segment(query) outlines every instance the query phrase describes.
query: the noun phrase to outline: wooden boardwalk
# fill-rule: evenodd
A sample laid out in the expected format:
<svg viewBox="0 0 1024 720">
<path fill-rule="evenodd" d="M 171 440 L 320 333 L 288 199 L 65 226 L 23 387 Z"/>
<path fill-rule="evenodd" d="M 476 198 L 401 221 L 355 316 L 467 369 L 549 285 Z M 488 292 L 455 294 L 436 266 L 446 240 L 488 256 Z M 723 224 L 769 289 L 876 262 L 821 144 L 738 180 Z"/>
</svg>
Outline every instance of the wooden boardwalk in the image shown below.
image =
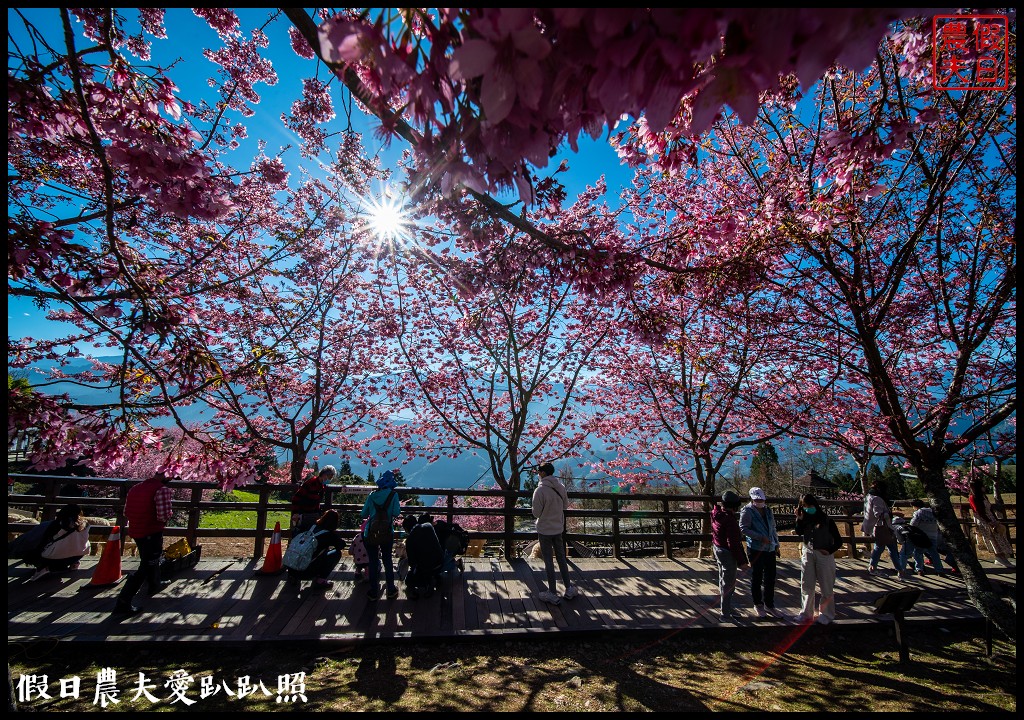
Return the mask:
<svg viewBox="0 0 1024 720">
<path fill-rule="evenodd" d="M 735 606 L 743 616 L 737 622 L 721 623 L 717 617 L 717 576 L 713 560 L 621 559 L 569 559 L 582 594 L 555 607 L 535 599 L 544 579 L 543 562 L 531 559 L 465 558 L 465 573 L 451 576 L 444 591 L 429 598 L 367 601 L 366 586 L 353 584 L 350 557 L 332 574 L 333 588 L 296 590 L 286 585 L 285 576 L 257 576 L 254 571 L 261 563 L 239 559 L 211 558 L 177 574 L 170 588 L 150 599 L 143 590 L 137 598 L 145 612 L 129 618 L 110 616 L 119 586 L 97 587 L 89 585 L 97 558 L 87 556 L 78 570 L 28 583 L 33 569 L 8 561 L 8 643 L 53 640 L 68 642 L 118 641 L 151 643 L 213 640 L 238 643 L 313 640 L 350 643 L 387 640 L 525 636 L 616 631 L 684 631 L 697 629 L 724 633 L 794 624 L 786 620 L 757 619 L 749 606 L 749 581 L 740 579 Z M 890 574 L 868 575 L 865 560 L 838 560 L 836 626 L 891 624 L 891 617 L 875 614 L 871 603 L 884 593 L 905 588 L 921 588 L 921 598 L 907 616 L 908 621 L 939 622 L 982 618 L 969 603 L 962 583 L 954 576 L 931 574 L 901 582 Z M 799 566 L 795 561 L 780 561 L 776 605 L 788 615 L 799 610 Z M 985 563 L 990 576 L 1015 587 L 1016 572 Z M 134 570 L 138 560 L 126 557 L 122 572 Z"/>
</svg>

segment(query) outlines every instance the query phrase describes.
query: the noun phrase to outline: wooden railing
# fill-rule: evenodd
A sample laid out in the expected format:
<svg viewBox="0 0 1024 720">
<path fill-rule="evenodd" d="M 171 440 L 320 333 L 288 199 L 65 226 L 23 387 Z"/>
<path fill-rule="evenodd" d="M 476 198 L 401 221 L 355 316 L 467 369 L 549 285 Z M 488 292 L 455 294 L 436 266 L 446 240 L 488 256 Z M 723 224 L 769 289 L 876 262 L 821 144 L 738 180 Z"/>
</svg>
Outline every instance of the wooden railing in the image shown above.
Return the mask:
<svg viewBox="0 0 1024 720">
<path fill-rule="evenodd" d="M 622 557 L 625 546 L 657 548 L 662 556 L 671 558 L 676 550 L 698 544 L 710 545 L 709 514 L 703 507 L 716 499 L 705 496 L 655 493 L 639 494 L 568 492 L 572 506 L 566 512 L 568 529 L 567 539 L 577 545 L 604 550 L 601 554 Z M 175 491 L 174 510 L 185 514 L 185 525 L 166 527 L 165 535 L 186 537 L 192 545 L 201 544 L 202 538 L 252 538 L 254 558 L 261 558 L 273 530 L 268 519 L 271 512 L 289 512 L 290 503 L 270 498 L 273 494 L 295 490 L 295 486 L 262 484 L 236 488 L 259 496 L 257 502 L 244 502 L 202 499 L 220 487 L 212 483 L 172 482 L 168 485 Z M 536 539 L 527 492 L 510 493 L 494 490 L 398 488 L 399 499 L 408 496 L 436 496 L 444 500 L 438 506 L 414 506 L 416 514 L 428 513 L 451 522 L 470 516 L 495 518 L 502 531 L 469 530 L 471 538 L 499 544 L 505 557 L 516 557 L 522 544 Z M 51 519 L 61 506 L 75 502 L 89 509 L 89 514 L 112 518 L 111 524 L 124 526 L 123 503 L 130 487 L 139 481 L 121 479 L 26 475 L 9 475 L 8 508 L 20 508 L 40 520 Z M 857 547 L 872 542 L 860 534 L 862 501 L 823 500 L 819 502 L 837 522 L 848 552 L 857 553 Z M 219 529 L 199 527 L 203 511 L 255 511 L 256 527 L 244 529 Z M 337 503 L 336 497 L 369 494 L 374 486 L 327 486 L 324 509 L 358 513 L 363 503 Z M 786 521 L 791 519 L 796 498 L 768 498 L 780 525 L 780 540 L 786 544 L 801 540 L 785 529 Z M 966 503 L 955 503 L 966 534 L 973 538 L 971 517 Z M 495 507 L 458 507 L 457 498 L 490 498 Z M 1011 543 L 1015 544 L 1015 505 L 998 506 L 997 511 L 1011 511 L 1014 516 L 1002 522 L 1010 529 Z M 71 482 L 88 491 L 87 497 L 60 495 L 61 489 Z M 35 494 L 13 494 L 13 483 L 27 483 L 40 491 Z M 9 519 L 8 533 L 23 532 L 31 526 Z M 109 528 L 93 527 L 92 534 L 107 534 Z M 908 502 L 897 503 L 897 507 L 910 511 Z"/>
</svg>

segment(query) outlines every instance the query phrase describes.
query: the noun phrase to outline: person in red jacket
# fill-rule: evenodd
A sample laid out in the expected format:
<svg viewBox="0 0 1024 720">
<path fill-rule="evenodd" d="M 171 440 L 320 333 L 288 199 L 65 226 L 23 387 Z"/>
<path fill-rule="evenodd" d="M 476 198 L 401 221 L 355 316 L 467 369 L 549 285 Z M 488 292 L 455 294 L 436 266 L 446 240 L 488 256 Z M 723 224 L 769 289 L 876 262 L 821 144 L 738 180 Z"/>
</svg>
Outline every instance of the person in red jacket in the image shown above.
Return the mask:
<svg viewBox="0 0 1024 720">
<path fill-rule="evenodd" d="M 321 507 L 324 497 L 326 484 L 333 480 L 336 475 L 336 469 L 330 465 L 326 465 L 317 475 L 308 477 L 292 496 L 291 505 L 291 536 L 293 537 L 313 526 L 321 516 Z"/>
<path fill-rule="evenodd" d="M 721 501 L 712 507 L 711 516 L 713 551 L 718 568 L 720 597 L 720 617 L 722 621 L 734 621 L 738 617 L 732 607 L 732 599 L 735 592 L 738 571 L 747 568 L 749 564 L 742 539 L 738 513 L 742 500 L 734 491 L 726 491 L 722 496 Z"/>
<path fill-rule="evenodd" d="M 154 476 L 132 487 L 128 492 L 125 505 L 125 515 L 127 522 L 127 534 L 134 539 L 138 548 L 139 566 L 127 579 L 118 596 L 113 613 L 132 615 L 140 612 L 141 608 L 133 604 L 134 597 L 144 584 L 148 582 L 151 595 L 166 587 L 171 581 L 161 581 L 160 566 L 163 550 L 163 531 L 172 514 L 172 493 L 166 484 L 173 478 L 158 471 Z"/>
</svg>

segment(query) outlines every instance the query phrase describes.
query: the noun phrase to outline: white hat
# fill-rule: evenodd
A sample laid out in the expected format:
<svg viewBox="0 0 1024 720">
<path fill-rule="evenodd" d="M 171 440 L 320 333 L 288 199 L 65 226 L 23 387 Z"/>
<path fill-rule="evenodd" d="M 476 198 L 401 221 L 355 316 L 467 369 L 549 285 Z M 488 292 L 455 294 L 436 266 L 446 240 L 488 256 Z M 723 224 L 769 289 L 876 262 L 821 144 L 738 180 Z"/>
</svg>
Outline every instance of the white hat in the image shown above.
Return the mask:
<svg viewBox="0 0 1024 720">
<path fill-rule="evenodd" d="M 764 492 L 761 488 L 757 487 L 752 487 L 749 491 L 749 497 L 753 500 L 766 500 L 766 496 Z"/>
</svg>

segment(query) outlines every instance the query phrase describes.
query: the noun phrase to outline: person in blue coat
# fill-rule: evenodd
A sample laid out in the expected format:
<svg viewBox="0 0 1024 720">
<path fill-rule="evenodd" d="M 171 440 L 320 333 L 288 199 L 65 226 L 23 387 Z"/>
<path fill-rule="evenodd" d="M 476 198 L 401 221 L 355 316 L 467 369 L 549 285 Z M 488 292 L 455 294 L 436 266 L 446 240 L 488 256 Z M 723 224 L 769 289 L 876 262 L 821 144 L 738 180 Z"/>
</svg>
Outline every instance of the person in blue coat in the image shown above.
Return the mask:
<svg viewBox="0 0 1024 720">
<path fill-rule="evenodd" d="M 381 569 L 379 560 L 383 560 L 386 585 L 386 596 L 390 599 L 397 598 L 400 590 L 395 583 L 395 572 L 393 554 L 393 532 L 382 543 L 375 545 L 370 543 L 366 535 L 368 528 L 373 522 L 373 517 L 379 511 L 387 514 L 390 525 L 401 513 L 400 502 L 396 491 L 397 482 L 392 471 L 385 471 L 377 481 L 377 489 L 368 495 L 361 512 L 361 517 L 369 520 L 363 531 L 365 545 L 369 558 L 369 581 L 368 600 L 375 601 L 380 598 L 379 575 Z"/>
<path fill-rule="evenodd" d="M 739 521 L 741 531 L 744 536 L 751 566 L 751 584 L 752 598 L 756 614 L 760 618 L 770 617 L 779 618 L 783 616 L 775 608 L 776 559 L 780 544 L 773 512 L 767 505 L 765 492 L 760 487 L 752 487 L 749 492 L 750 502 L 742 508 Z"/>
</svg>

